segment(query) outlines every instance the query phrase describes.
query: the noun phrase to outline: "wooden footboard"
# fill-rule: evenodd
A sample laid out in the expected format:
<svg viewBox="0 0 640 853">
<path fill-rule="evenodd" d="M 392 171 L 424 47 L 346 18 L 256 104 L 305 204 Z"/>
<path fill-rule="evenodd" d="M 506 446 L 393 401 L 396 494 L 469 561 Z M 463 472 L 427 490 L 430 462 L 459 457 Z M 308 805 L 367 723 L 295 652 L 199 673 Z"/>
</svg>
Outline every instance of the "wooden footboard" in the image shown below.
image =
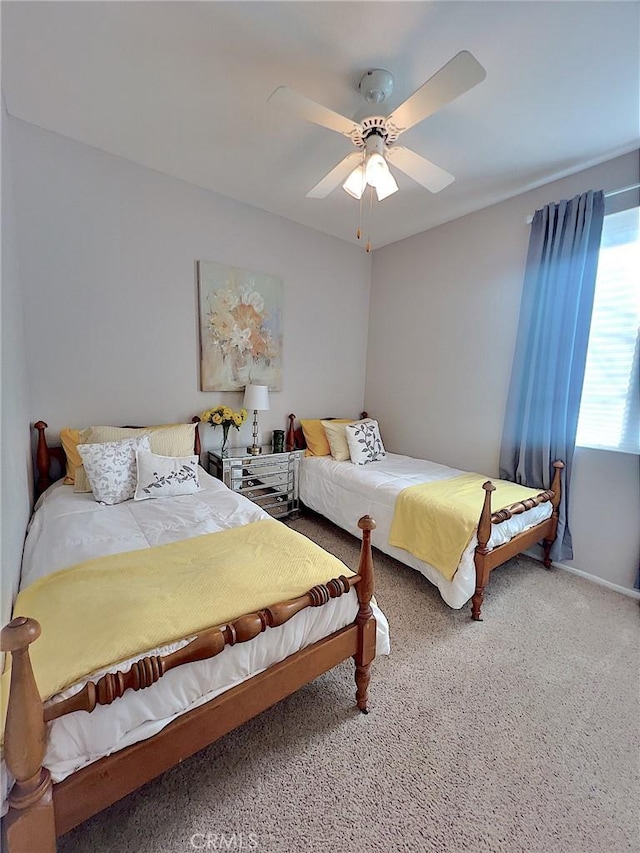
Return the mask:
<svg viewBox="0 0 640 853">
<path fill-rule="evenodd" d="M 564 463 L 556 460 L 553 464 L 554 474 L 551 489 L 543 491 L 534 497 L 492 513 L 491 506 L 491 493 L 496 490 L 491 481 L 484 482 L 485 498 L 479 522 L 477 535 L 478 543 L 475 550 L 474 558 L 476 573 L 476 583 L 475 592 L 472 598 L 472 618 L 476 621 L 481 621 L 481 611 L 485 590 L 492 570 L 523 551 L 542 541 L 544 548 L 544 564 L 547 569 L 551 568 L 550 549 L 557 535 L 558 509 L 561 498 L 561 472 L 564 468 Z M 544 502 L 551 502 L 553 509 L 550 517 L 517 535 L 504 544 L 492 549 L 487 548 L 493 525 L 502 523 L 514 516 L 527 511 Z"/>
<path fill-rule="evenodd" d="M 357 576 L 342 576 L 315 586 L 303 595 L 242 616 L 225 625 L 213 627 L 199 634 L 182 648 L 170 654 L 150 656 L 132 665 L 126 672 L 115 671 L 85 685 L 78 694 L 45 708 L 38 691 L 30 660 L 29 645 L 40 637 L 41 627 L 35 620 L 19 615 L 1 630 L 0 649 L 11 654 L 12 668 L 3 750 L 7 767 L 16 780 L 9 797 L 9 811 L 2 823 L 7 853 L 54 853 L 57 837 L 198 750 L 211 743 L 349 657 L 354 657 L 357 707 L 366 714 L 371 663 L 376 652 L 376 623 L 371 606 L 374 584 L 370 537 L 376 523 L 367 515 L 358 522 L 363 535 Z M 143 690 L 156 682 L 170 669 L 218 655 L 227 646 L 248 642 L 267 629 L 283 625 L 306 607 L 320 607 L 356 587 L 359 607 L 355 622 L 291 656 L 209 702 L 181 716 L 155 736 L 98 761 L 55 785 L 43 765 L 47 739 L 47 723 L 73 712 L 91 713 L 97 705 L 109 705 L 129 690 Z M 45 425 L 40 421 L 37 427 L 42 437 Z"/>
</svg>

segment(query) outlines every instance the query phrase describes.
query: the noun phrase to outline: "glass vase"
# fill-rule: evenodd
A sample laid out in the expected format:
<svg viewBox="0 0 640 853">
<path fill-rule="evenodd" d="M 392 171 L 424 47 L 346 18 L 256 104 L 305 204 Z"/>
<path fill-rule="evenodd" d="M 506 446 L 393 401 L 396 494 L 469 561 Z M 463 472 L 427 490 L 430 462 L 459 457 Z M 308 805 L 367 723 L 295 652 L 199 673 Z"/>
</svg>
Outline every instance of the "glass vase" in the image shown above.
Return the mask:
<svg viewBox="0 0 640 853">
<path fill-rule="evenodd" d="M 221 456 L 225 458 L 228 454 L 229 450 L 228 446 L 229 432 L 231 424 L 229 423 L 223 423 L 222 426 L 223 431 L 223 435 L 221 447 Z"/>
</svg>

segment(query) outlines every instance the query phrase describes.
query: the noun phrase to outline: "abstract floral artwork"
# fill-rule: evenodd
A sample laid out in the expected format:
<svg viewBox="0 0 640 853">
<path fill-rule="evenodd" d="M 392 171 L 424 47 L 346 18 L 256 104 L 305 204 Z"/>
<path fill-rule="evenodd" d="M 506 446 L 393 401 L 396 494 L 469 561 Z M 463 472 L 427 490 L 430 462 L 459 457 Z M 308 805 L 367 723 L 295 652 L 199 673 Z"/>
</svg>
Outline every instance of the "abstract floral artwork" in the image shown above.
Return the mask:
<svg viewBox="0 0 640 853">
<path fill-rule="evenodd" d="M 207 261 L 197 261 L 199 301 L 200 355 L 200 386 L 202 391 L 226 391 L 239 390 L 248 384 L 268 385 L 270 390 L 277 391 L 282 388 L 282 280 L 275 276 L 230 267 Z"/>
</svg>

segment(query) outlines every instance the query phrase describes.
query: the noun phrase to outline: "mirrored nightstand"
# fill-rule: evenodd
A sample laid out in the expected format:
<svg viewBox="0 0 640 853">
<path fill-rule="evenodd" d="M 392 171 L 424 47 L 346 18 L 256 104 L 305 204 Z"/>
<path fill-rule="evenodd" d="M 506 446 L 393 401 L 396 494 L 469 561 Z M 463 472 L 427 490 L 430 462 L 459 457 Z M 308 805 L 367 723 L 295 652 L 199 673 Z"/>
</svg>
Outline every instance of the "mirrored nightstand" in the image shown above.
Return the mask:
<svg viewBox="0 0 640 853">
<path fill-rule="evenodd" d="M 274 517 L 284 517 L 299 513 L 299 494 L 298 489 L 300 460 L 305 451 L 299 450 L 273 453 L 271 446 L 263 446 L 261 455 L 250 455 L 245 448 L 230 448 L 223 457 L 218 451 L 208 451 L 208 461 L 209 473 L 219 478 L 232 490 L 240 493 L 256 503 Z"/>
</svg>

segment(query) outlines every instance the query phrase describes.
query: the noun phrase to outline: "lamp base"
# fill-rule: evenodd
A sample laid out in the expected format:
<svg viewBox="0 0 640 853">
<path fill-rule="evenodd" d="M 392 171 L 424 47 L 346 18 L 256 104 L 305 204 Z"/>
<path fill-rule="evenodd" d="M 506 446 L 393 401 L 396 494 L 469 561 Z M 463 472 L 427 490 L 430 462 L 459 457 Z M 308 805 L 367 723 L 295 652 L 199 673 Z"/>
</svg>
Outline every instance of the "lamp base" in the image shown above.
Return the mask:
<svg viewBox="0 0 640 853">
<path fill-rule="evenodd" d="M 258 455 L 262 453 L 262 447 L 257 445 L 252 445 L 247 447 L 247 452 L 251 455 Z"/>
</svg>

